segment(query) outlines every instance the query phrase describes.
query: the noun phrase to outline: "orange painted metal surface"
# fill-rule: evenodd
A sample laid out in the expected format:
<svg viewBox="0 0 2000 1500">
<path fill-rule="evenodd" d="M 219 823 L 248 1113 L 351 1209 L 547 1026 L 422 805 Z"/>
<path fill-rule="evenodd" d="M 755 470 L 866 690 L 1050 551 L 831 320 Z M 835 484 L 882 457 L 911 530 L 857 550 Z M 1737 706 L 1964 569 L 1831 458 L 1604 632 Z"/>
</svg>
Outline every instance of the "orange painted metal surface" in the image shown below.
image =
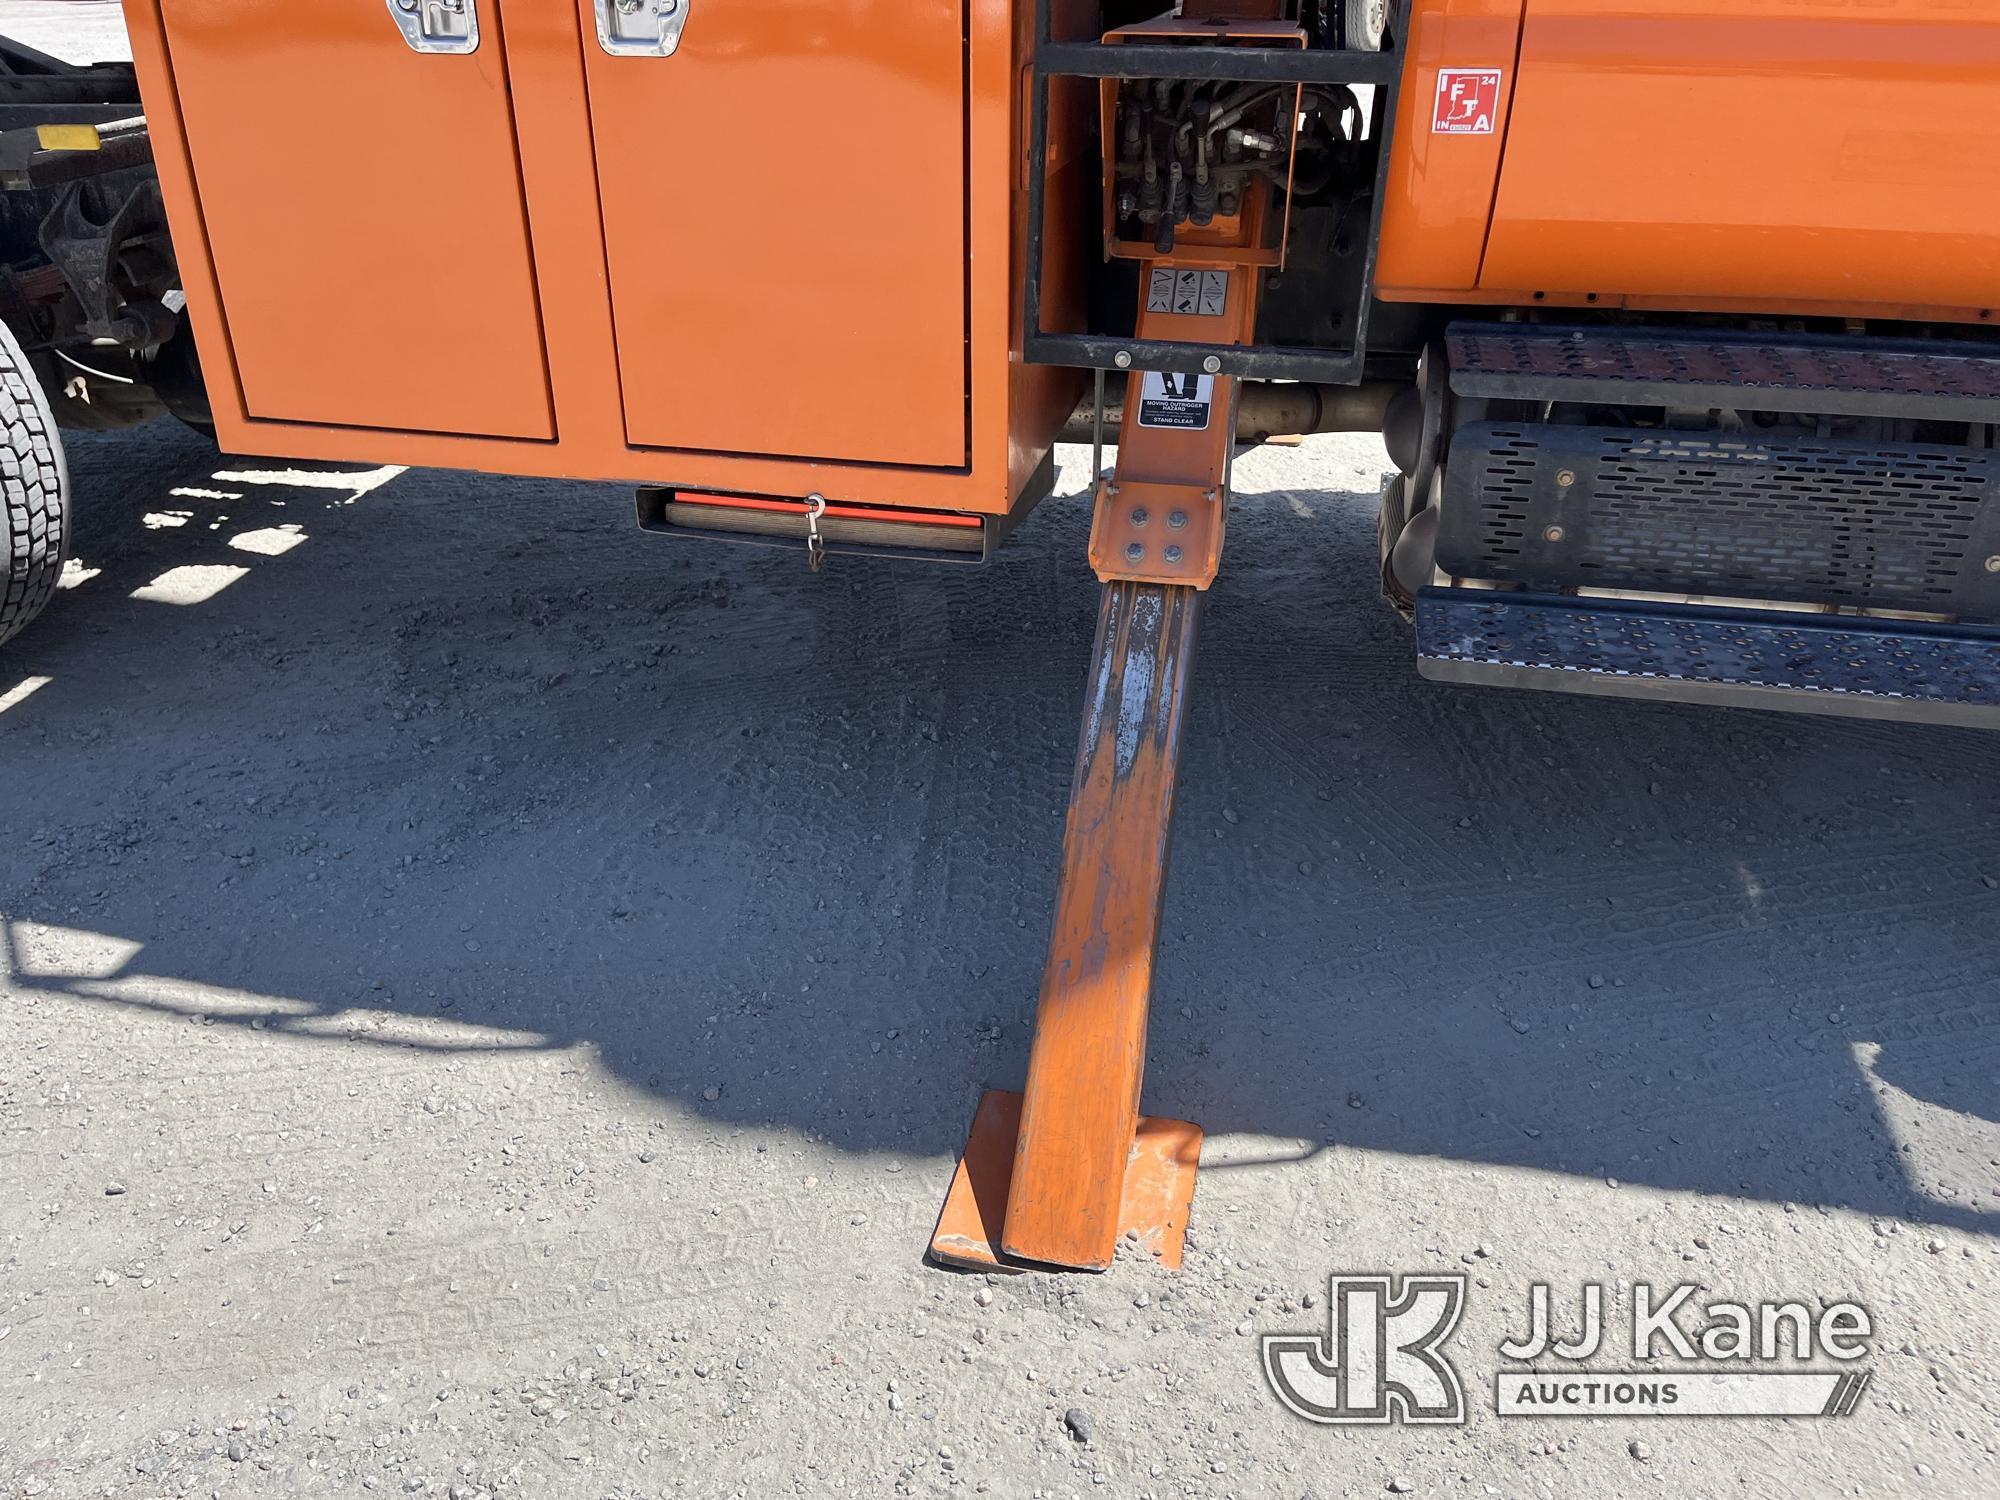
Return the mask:
<svg viewBox="0 0 2000 1500">
<path fill-rule="evenodd" d="M 983 1094 L 930 1245 L 934 1261 L 970 1269 L 1023 1270 L 999 1249 L 1007 1217 L 1023 1100 L 1019 1093 L 992 1091 Z M 1118 1217 L 1119 1238 L 1155 1258 L 1168 1271 L 1180 1269 L 1203 1136 L 1201 1127 L 1186 1122 L 1142 1116 L 1138 1121 L 1123 1184 Z"/>
<path fill-rule="evenodd" d="M 1528 0 L 1516 93 L 1481 289 L 1527 288 L 1678 299 L 1696 307 L 1712 299 L 1812 302 L 1857 308 L 1887 301 L 1972 311 L 2000 300 L 2000 8 L 1954 0 L 1792 0 L 1780 7 L 1729 0 Z"/>
<path fill-rule="evenodd" d="M 2000 301 L 2000 122 L 2000 9 L 1959 0 L 1789 0 L 1783 7 L 1718 0 L 1417 0 L 1377 272 L 1377 293 L 1390 300 L 1987 321 Z M 1491 134 L 1440 134 L 1433 125 L 1441 69 L 1504 69 L 1499 117 Z"/>
<path fill-rule="evenodd" d="M 1236 425 L 1236 381 L 1227 376 L 1152 376 L 1130 375 L 1121 423 L 1116 474 L 1099 483 L 1089 553 L 1092 567 L 1102 581 L 1128 580 L 1183 584 L 1206 590 L 1217 576 L 1225 536 L 1229 471 Z M 1227 287 L 1223 313 L 1216 317 L 1147 308 L 1138 315 L 1137 338 L 1242 345 L 1253 339 L 1261 271 L 1221 265 L 1216 271 Z M 1177 390 L 1207 392 L 1207 425 L 1200 428 L 1145 425 L 1147 384 L 1172 380 Z M 1172 258 L 1142 263 L 1141 286 L 1148 287 L 1153 277 L 1218 265 L 1195 246 L 1184 246 Z M 1242 216 L 1247 239 L 1256 244 L 1264 218 L 1265 192 L 1252 191 Z"/>
<path fill-rule="evenodd" d="M 676 330 L 645 321 L 615 328 L 596 161 L 600 151 L 631 151 L 654 165 L 648 192 L 694 195 L 679 234 L 699 235 L 727 225 L 735 193 L 769 187 L 783 160 L 737 160 L 728 147 L 729 118 L 706 122 L 690 139 L 613 141 L 595 136 L 585 58 L 598 46 L 588 4 L 527 0 L 479 0 L 486 33 L 479 53 L 464 59 L 408 54 L 416 65 L 505 60 L 543 331 L 555 441 L 514 441 L 419 430 L 388 415 L 372 428 L 260 417 L 249 402 L 223 317 L 228 261 L 212 253 L 204 227 L 175 56 L 170 54 L 161 9 L 195 0 L 124 0 L 194 325 L 225 446 L 240 453 L 338 461 L 387 462 L 659 485 L 788 499 L 819 491 L 831 501 L 993 514 L 1009 511 L 1077 400 L 1078 374 L 1019 362 L 1019 269 L 1025 262 L 1026 177 L 1018 170 L 1024 132 L 1017 116 L 1031 15 L 990 0 L 967 0 L 952 73 L 962 79 L 962 246 L 948 271 L 959 291 L 948 323 L 960 345 L 949 383 L 958 446 L 942 468 L 822 459 L 790 441 L 781 420 L 747 453 L 655 448 L 628 440 L 620 348 L 634 336 L 672 342 Z M 1083 257 L 1050 256 L 1047 283 L 1052 327 L 1081 294 Z M 875 182 L 864 169 L 849 182 L 856 199 L 885 194 L 872 232 L 891 246 L 897 231 L 895 196 L 909 185 Z M 1051 192 L 1051 244 L 1088 243 L 1077 193 Z M 300 362 L 323 357 L 317 341 L 335 336 L 312 319 L 313 285 L 299 286 L 301 315 L 288 326 Z M 1085 155 L 1071 137 L 1088 114 L 1068 110 L 1052 155 L 1052 175 L 1073 183 Z M 369 87 L 328 54 L 296 65 L 324 69 L 352 111 L 368 108 Z M 722 6 L 692 11 L 680 58 L 648 59 L 666 72 L 693 60 L 701 27 L 730 23 Z M 387 221 L 369 226 L 414 278 L 423 247 Z M 776 361 L 732 397 L 752 408 L 789 378 Z M 370 160 L 447 148 L 450 134 L 401 137 Z M 373 3 L 338 8 L 380 26 L 388 41 L 402 47 L 384 5 Z M 841 369 L 847 388 L 864 387 L 882 372 L 859 363 Z M 383 384 L 382 351 L 356 346 L 370 381 Z M 697 372 L 716 347 L 708 336 L 685 356 Z M 814 251 L 813 225 L 796 228 L 801 255 Z M 312 27 L 325 7 L 304 6 L 294 25 Z M 208 96 L 226 101 L 235 82 L 204 83 Z M 814 34 L 829 46 L 849 33 L 833 25 Z M 259 71 L 256 53 L 236 59 L 246 77 Z M 764 99 L 744 101 L 745 111 L 772 106 Z M 787 393 L 765 409 L 783 412 Z"/>
<path fill-rule="evenodd" d="M 222 286 L 230 349 L 248 415 L 325 423 L 548 439 L 554 427 L 503 50 L 494 36 L 472 56 L 422 55 L 410 50 L 384 5 L 303 5 L 282 0 L 160 0 L 189 148 L 200 185 L 199 208 L 176 202 L 176 242 L 205 235 Z M 497 34 L 495 0 L 479 0 L 480 21 Z"/>
<path fill-rule="evenodd" d="M 607 55 L 595 45 L 585 51 L 628 432 L 635 445 L 955 468 L 967 461 L 967 392 L 963 6 L 956 0 L 730 0 L 693 8 L 679 50 L 669 57 Z"/>
<path fill-rule="evenodd" d="M 1200 600 L 1219 565 L 1235 431 L 1235 383 L 1221 375 L 1131 376 L 1115 474 L 1099 488 L 1090 557 L 1104 584 L 1065 836 L 1062 872 L 1018 1129 L 992 1094 L 982 1106 L 933 1242 L 933 1255 L 967 1265 L 1020 1261 L 1098 1271 L 1111 1266 L 1121 1233 L 1135 1231 L 1177 1265 L 1201 1138 L 1197 1127 L 1176 1122 L 1140 1123 L 1147 1025 Z M 1236 345 L 1252 337 L 1262 271 L 1237 264 L 1231 252 L 1267 249 L 1277 241 L 1267 192 L 1258 187 L 1223 234 L 1200 236 L 1139 264 L 1138 337 Z M 1006 1139 L 1013 1142 L 1011 1177 L 1001 1191 L 996 1160 Z"/>
<path fill-rule="evenodd" d="M 1378 296 L 1422 301 L 1432 289 L 1472 290 L 1477 287 L 1505 139 L 1507 113 L 1512 101 L 1517 45 L 1525 0 L 1414 0 L 1376 271 Z M 1498 118 L 1492 133 L 1440 135 L 1433 132 L 1441 72 L 1496 68 L 1502 71 Z"/>
<path fill-rule="evenodd" d="M 1001 1248 L 1011 1258 L 1085 1269 L 1105 1269 L 1113 1262 L 1139 1111 L 1150 997 L 1200 594 L 1193 587 L 1121 582 L 1105 584 L 1078 760 L 1069 807 L 1056 912 L 1039 1005 Z"/>
</svg>

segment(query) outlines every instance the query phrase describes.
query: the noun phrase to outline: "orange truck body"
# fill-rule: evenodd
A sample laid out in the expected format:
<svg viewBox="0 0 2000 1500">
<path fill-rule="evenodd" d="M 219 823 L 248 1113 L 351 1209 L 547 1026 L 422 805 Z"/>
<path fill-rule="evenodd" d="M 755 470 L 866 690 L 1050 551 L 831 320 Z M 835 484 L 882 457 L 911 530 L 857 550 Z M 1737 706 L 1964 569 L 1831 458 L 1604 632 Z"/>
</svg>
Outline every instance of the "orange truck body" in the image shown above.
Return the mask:
<svg viewBox="0 0 2000 1500">
<path fill-rule="evenodd" d="M 598 47 L 591 0 L 475 1 L 483 40 L 470 56 L 424 55 L 409 49 L 378 0 L 326 5 L 266 0 L 129 0 L 125 9 L 221 442 L 238 451 L 572 477 L 995 514 L 1007 512 L 1076 403 L 1079 376 L 1015 358 L 1024 184 L 1018 124 L 1029 22 L 986 0 L 737 0 L 703 7 L 674 57 L 609 57 Z"/>
<path fill-rule="evenodd" d="M 1377 295 L 1392 300 L 1990 322 L 2000 286 L 2000 9 L 1986 0 L 1417 0 L 1378 269 Z M 1441 76 L 1482 68 L 1501 71 L 1497 117 L 1490 133 L 1449 135 L 1436 130 Z"/>
<path fill-rule="evenodd" d="M 591 0 L 474 0 L 484 40 L 470 56 L 421 55 L 406 46 L 377 1 L 124 0 L 220 440 L 237 451 L 334 460 L 360 459 L 999 515 L 1013 507 L 1079 395 L 1081 376 L 1020 359 L 1032 4 L 987 0 L 701 0 L 673 57 L 610 57 L 597 44 Z M 1416 0 L 1375 285 L 1384 301 L 1763 312 L 1982 322 L 2000 295 L 2000 7 L 1977 0 Z M 1098 245 L 1072 191 L 1051 191 L 1046 304 L 1058 320 Z M 1069 179 L 1094 170 L 1085 91 L 1061 91 L 1049 171 Z M 1449 79 L 1471 73 L 1487 129 L 1439 129 Z"/>
</svg>

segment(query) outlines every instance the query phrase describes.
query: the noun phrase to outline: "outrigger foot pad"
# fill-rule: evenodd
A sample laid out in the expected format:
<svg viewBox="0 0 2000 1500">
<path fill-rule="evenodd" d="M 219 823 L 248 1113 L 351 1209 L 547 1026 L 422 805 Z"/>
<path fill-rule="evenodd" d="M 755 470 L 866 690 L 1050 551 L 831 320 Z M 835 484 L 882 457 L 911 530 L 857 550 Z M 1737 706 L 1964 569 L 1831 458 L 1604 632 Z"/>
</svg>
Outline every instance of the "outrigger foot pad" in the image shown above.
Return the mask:
<svg viewBox="0 0 2000 1500">
<path fill-rule="evenodd" d="M 930 1245 L 930 1258 L 943 1265 L 976 1270 L 1026 1270 L 1043 1265 L 1004 1254 L 1001 1250 L 1024 1096 L 1018 1092 L 988 1091 L 983 1095 Z M 1119 1242 L 1150 1253 L 1166 1270 L 1180 1269 L 1204 1131 L 1197 1124 L 1141 1116 L 1127 1163 L 1119 1215 Z M 1107 1263 L 1071 1269 L 1104 1270 Z"/>
</svg>

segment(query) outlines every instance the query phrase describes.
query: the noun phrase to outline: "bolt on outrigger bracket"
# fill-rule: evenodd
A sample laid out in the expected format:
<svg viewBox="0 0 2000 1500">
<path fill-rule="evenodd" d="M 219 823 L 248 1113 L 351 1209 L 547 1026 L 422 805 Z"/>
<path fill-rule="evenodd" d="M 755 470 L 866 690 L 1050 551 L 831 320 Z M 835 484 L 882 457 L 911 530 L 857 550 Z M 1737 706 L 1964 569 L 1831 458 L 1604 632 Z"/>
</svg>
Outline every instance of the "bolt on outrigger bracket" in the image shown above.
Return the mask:
<svg viewBox="0 0 2000 1500">
<path fill-rule="evenodd" d="M 1115 473 L 1099 474 L 1089 558 L 1103 585 L 1053 927 L 1024 1094 L 989 1092 L 983 1098 L 932 1240 L 931 1256 L 946 1264 L 988 1268 L 1020 1263 L 1095 1270 L 1109 1268 L 1122 1235 L 1172 1269 L 1181 1261 L 1202 1137 L 1199 1125 L 1139 1115 L 1148 1016 L 1200 598 L 1219 570 L 1235 432 L 1235 380 L 1221 376 L 1133 372 L 1125 403 Z M 1277 252 L 1263 252 L 1269 194 L 1247 194 L 1241 212 L 1142 264 L 1138 338 L 1239 345 L 1253 339 L 1258 289 Z"/>
</svg>

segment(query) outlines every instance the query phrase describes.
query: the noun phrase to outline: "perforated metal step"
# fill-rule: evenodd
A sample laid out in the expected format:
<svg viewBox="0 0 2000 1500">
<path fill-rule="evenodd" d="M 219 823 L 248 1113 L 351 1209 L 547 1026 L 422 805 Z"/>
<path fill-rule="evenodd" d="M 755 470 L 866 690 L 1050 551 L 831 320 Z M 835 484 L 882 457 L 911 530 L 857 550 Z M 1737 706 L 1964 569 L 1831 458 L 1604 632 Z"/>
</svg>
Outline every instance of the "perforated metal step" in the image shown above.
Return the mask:
<svg viewBox="0 0 2000 1500">
<path fill-rule="evenodd" d="M 1847 340 L 1784 334 L 1749 336 L 1740 334 L 1461 323 L 1448 330 L 1452 389 L 1461 396 L 1986 422 L 2000 422 L 2000 342 Z"/>
<path fill-rule="evenodd" d="M 2000 629 L 1975 626 L 1939 626 L 1794 613 L 1722 609 L 1434 587 L 1420 592 L 1417 610 L 1420 672 L 1433 680 L 1578 693 L 2000 728 Z"/>
</svg>

